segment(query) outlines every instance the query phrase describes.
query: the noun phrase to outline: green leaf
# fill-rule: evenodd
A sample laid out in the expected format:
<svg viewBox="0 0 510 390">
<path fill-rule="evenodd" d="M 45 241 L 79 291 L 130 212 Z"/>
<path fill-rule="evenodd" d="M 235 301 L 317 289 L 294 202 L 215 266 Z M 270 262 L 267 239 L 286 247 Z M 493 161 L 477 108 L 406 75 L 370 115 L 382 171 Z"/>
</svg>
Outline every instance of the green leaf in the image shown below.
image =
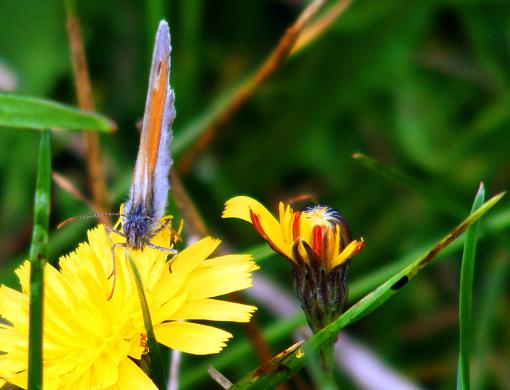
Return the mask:
<svg viewBox="0 0 510 390">
<path fill-rule="evenodd" d="M 352 323 L 362 318 L 380 306 L 398 291 L 445 248 L 463 233 L 466 229 L 480 218 L 501 199 L 504 192 L 491 199 L 469 216 L 426 253 L 418 258 L 412 263 L 396 274 L 359 301 L 332 323 L 314 335 L 301 346 L 287 352 L 270 361 L 265 367 L 260 367 L 244 377 L 232 387 L 240 389 L 251 388 L 272 388 L 290 378 L 303 367 L 306 361 L 303 357 L 308 348 L 315 353 L 327 343 L 336 337 L 339 330 Z"/>
<path fill-rule="evenodd" d="M 475 257 L 477 241 L 477 236 L 480 220 L 468 228 L 465 241 L 462 262 L 460 286 L 459 309 L 460 339 L 459 361 L 458 365 L 459 369 L 457 375 L 457 389 L 470 389 L 469 365 L 472 335 L 472 296 L 475 261 Z M 482 182 L 475 197 L 472 209 L 473 212 L 480 208 L 485 199 L 485 189 Z"/>
<path fill-rule="evenodd" d="M 41 389 L 43 374 L 42 340 L 43 330 L 43 301 L 44 267 L 47 260 L 51 183 L 51 159 L 50 132 L 46 129 L 42 134 L 40 143 L 38 167 L 34 207 L 34 223 L 31 246 L 29 255 L 31 264 L 30 273 L 30 285 L 29 344 L 28 389 Z"/>
<path fill-rule="evenodd" d="M 90 130 L 102 132 L 110 132 L 115 130 L 116 126 L 114 122 L 102 115 L 96 113 L 88 112 L 48 100 L 31 97 L 2 94 L 0 92 L 0 127 L 23 128 L 42 130 L 52 128 L 71 130 Z"/>
<path fill-rule="evenodd" d="M 152 324 L 150 313 L 146 299 L 141 278 L 135 263 L 128 251 L 126 251 L 126 257 L 127 257 L 134 276 L 141 305 L 144 323 L 147 334 L 147 344 L 149 349 L 149 353 L 151 368 L 151 377 L 158 388 L 162 390 L 166 390 L 166 378 L 161 349 L 156 339 Z"/>
</svg>

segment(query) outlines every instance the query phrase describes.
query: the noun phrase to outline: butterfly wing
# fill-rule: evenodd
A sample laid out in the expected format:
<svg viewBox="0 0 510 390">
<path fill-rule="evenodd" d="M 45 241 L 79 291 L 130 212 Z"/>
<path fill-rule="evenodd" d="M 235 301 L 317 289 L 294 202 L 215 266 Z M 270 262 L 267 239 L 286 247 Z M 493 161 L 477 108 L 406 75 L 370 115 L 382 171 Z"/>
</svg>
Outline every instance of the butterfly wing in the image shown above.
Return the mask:
<svg viewBox="0 0 510 390">
<path fill-rule="evenodd" d="M 126 214 L 129 214 L 130 210 L 141 208 L 155 223 L 164 215 L 169 188 L 168 173 L 172 162 L 169 153 L 169 145 L 172 135 L 172 122 L 175 117 L 174 94 L 169 85 L 170 63 L 170 54 L 171 50 L 169 29 L 166 21 L 161 21 L 158 28 L 152 61 L 148 92 L 147 97 L 139 149 L 131 189 L 130 198 L 126 204 Z"/>
</svg>

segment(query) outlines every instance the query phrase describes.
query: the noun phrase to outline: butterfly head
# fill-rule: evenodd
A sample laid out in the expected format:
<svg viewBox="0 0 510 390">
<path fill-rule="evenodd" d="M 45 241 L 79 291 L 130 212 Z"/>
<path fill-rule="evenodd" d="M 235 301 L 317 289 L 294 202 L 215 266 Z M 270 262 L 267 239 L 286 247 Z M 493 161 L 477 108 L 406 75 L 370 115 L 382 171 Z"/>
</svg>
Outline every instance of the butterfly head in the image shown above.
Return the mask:
<svg viewBox="0 0 510 390">
<path fill-rule="evenodd" d="M 149 241 L 152 236 L 153 228 L 153 218 L 150 217 L 138 207 L 133 209 L 125 216 L 122 227 L 126 240 L 127 246 L 136 249 L 142 249 Z"/>
</svg>

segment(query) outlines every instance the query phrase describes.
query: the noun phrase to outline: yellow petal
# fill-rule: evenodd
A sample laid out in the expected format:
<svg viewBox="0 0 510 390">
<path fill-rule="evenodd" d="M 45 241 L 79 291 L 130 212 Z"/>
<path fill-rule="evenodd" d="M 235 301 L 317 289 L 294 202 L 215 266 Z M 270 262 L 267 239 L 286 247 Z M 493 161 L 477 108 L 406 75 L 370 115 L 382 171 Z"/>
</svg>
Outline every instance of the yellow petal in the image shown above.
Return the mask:
<svg viewBox="0 0 510 390">
<path fill-rule="evenodd" d="M 198 324 L 186 322 L 168 322 L 159 325 L 154 329 L 157 341 L 173 349 L 188 353 L 200 355 L 219 353 L 225 346 L 226 341 L 232 337 L 230 333 L 214 327 Z"/>
<path fill-rule="evenodd" d="M 24 370 L 23 372 L 17 373 L 13 375 L 6 378 L 8 382 L 18 387 L 25 389 L 27 389 L 28 385 L 28 370 Z"/>
<path fill-rule="evenodd" d="M 166 302 L 158 307 L 157 308 L 152 316 L 153 326 L 167 320 L 172 319 L 175 314 L 183 305 L 185 306 L 187 305 L 188 291 L 186 287 L 182 292 L 167 302 Z"/>
<path fill-rule="evenodd" d="M 207 237 L 182 250 L 173 260 L 171 264 L 172 272 L 180 273 L 181 272 L 191 272 L 217 248 L 221 241 L 222 240 L 214 239 L 211 237 Z"/>
<path fill-rule="evenodd" d="M 140 360 L 142 356 L 146 349 L 147 339 L 145 334 L 141 334 L 141 333 L 131 338 L 131 343 L 129 353 L 127 354 L 137 360 Z"/>
<path fill-rule="evenodd" d="M 232 274 L 226 274 L 216 270 L 214 272 L 195 278 L 189 282 L 189 299 L 196 299 L 216 297 L 227 294 L 231 292 L 237 291 L 251 287 L 253 285 L 251 277 L 245 277 L 234 280 L 231 279 Z"/>
<path fill-rule="evenodd" d="M 249 255 L 229 255 L 207 260 L 190 275 L 188 283 L 189 294 L 188 299 L 195 299 L 210 298 L 251 287 L 252 283 L 252 271 L 258 268 Z"/>
<path fill-rule="evenodd" d="M 207 272 L 214 269 L 219 268 L 242 273 L 253 271 L 259 269 L 258 265 L 254 262 L 251 255 L 245 254 L 234 254 L 230 255 L 219 256 L 214 258 L 208 259 L 200 264 L 196 269 L 193 274 L 194 275 L 199 272 Z"/>
<path fill-rule="evenodd" d="M 22 292 L 28 294 L 30 290 L 30 262 L 27 260 L 25 260 L 20 267 L 17 268 L 15 272 L 20 282 L 22 290 Z"/>
<path fill-rule="evenodd" d="M 0 288 L 0 312 L 2 317 L 6 319 L 15 326 L 23 326 L 28 324 L 29 298 L 28 296 L 3 285 Z"/>
<path fill-rule="evenodd" d="M 222 215 L 222 218 L 239 218 L 252 223 L 250 211 L 257 215 L 264 233 L 269 241 L 271 241 L 278 251 L 290 256 L 290 250 L 285 243 L 284 238 L 281 231 L 280 224 L 270 212 L 259 202 L 247 196 L 239 196 L 228 200 L 225 204 L 225 208 Z"/>
<path fill-rule="evenodd" d="M 113 360 L 111 356 L 107 353 L 103 353 L 98 356 L 94 362 L 92 373 L 92 386 L 100 388 L 111 387 L 117 382 L 118 378 L 118 374 L 119 363 Z"/>
<path fill-rule="evenodd" d="M 356 240 L 353 240 L 340 254 L 331 261 L 328 268 L 331 269 L 335 268 L 337 266 L 342 264 L 349 259 L 359 250 L 359 246 L 360 242 Z"/>
<path fill-rule="evenodd" d="M 256 310 L 256 307 L 242 304 L 212 299 L 198 299 L 196 300 L 188 301 L 181 309 L 174 313 L 170 319 L 177 320 L 203 320 L 222 321 L 245 322 L 249 321 L 252 313 Z"/>
<path fill-rule="evenodd" d="M 137 366 L 132 360 L 128 359 L 124 359 L 119 366 L 119 378 L 117 384 L 117 389 L 130 389 L 153 390 L 157 390 L 157 388 L 150 378 L 144 373 L 142 369 Z"/>
<path fill-rule="evenodd" d="M 293 209 L 289 206 L 285 206 L 283 202 L 279 202 L 279 217 L 281 228 L 281 233 L 284 240 L 288 245 L 292 245 L 293 241 L 293 227 L 294 213 Z"/>
<path fill-rule="evenodd" d="M 222 218 L 239 218 L 251 223 L 250 209 L 254 211 L 257 214 L 262 216 L 263 215 L 269 219 L 273 219 L 275 224 L 279 224 L 276 220 L 266 208 L 262 204 L 255 200 L 249 197 L 245 196 L 238 196 L 233 198 L 232 198 L 226 202 L 224 210 L 222 214 Z"/>
<path fill-rule="evenodd" d="M 91 370 L 85 371 L 82 375 L 77 378 L 64 378 L 65 386 L 56 386 L 50 387 L 45 384 L 45 388 L 61 388 L 77 390 L 86 390 L 92 388 L 91 381 Z M 46 374 L 44 378 L 46 381 Z"/>
</svg>

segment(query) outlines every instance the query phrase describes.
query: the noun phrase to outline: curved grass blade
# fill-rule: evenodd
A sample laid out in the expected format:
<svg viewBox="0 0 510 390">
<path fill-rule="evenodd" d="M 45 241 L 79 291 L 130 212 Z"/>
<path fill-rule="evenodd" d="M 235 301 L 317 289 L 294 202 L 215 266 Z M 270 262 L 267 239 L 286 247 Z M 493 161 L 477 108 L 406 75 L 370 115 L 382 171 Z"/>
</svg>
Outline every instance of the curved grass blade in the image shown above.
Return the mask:
<svg viewBox="0 0 510 390">
<path fill-rule="evenodd" d="M 43 334 L 43 308 L 44 298 L 43 294 L 44 278 L 44 269 L 47 259 L 50 203 L 51 183 L 51 160 L 50 131 L 46 130 L 42 134 L 40 144 L 34 210 L 34 225 L 29 257 L 31 262 L 30 275 L 29 330 L 29 350 L 28 383 L 28 389 L 41 389 L 43 380 L 42 338 Z"/>
<path fill-rule="evenodd" d="M 78 130 L 87 129 L 102 132 L 110 132 L 115 130 L 116 126 L 114 122 L 102 115 L 96 113 L 79 110 L 75 108 L 48 100 L 32 97 L 3 94 L 0 93 L 0 127 L 20 128 L 42 130 L 50 128 L 54 128 L 70 130 Z"/>
<path fill-rule="evenodd" d="M 432 242 L 413 250 L 392 262 L 356 279 L 349 283 L 349 301 L 358 300 L 403 268 L 410 264 L 412 260 L 428 249 L 433 244 Z M 214 357 L 212 361 L 190 367 L 182 373 L 181 384 L 184 388 L 192 387 L 205 378 L 208 365 L 213 364 L 215 368 L 221 371 L 238 361 L 251 356 L 250 344 L 245 340 L 240 340 L 239 342 L 231 346 L 222 353 Z M 264 338 L 271 344 L 280 342 L 300 326 L 306 325 L 306 320 L 302 313 L 283 319 L 263 328 Z M 484 219 L 484 225 L 480 227 L 479 238 L 487 238 L 507 229 L 510 225 L 510 210 L 501 207 Z M 252 254 L 255 261 L 263 261 L 275 253 L 265 243 L 240 251 Z M 484 312 L 492 313 L 492 317 L 488 314 L 479 316 L 481 320 L 485 321 L 491 318 L 494 323 L 494 305 L 497 300 L 492 298 L 499 296 L 497 292 L 490 290 L 490 298 L 480 300 L 483 302 L 491 302 L 490 308 L 483 306 Z M 491 271 L 494 279 L 499 280 L 485 284 L 492 289 L 501 289 L 503 285 L 505 272 L 501 263 L 497 271 Z M 460 250 L 463 244 L 461 240 L 455 241 L 443 250 L 432 262 L 438 261 L 443 257 Z M 484 354 L 477 349 L 478 361 L 482 361 Z M 489 294 L 489 289 L 481 289 L 485 294 Z M 491 328 L 479 325 L 480 330 Z M 501 267 L 502 272 L 498 272 Z M 482 388 L 478 385 L 477 389 Z"/>
<path fill-rule="evenodd" d="M 135 263 L 128 251 L 126 249 L 126 257 L 127 257 L 134 276 L 140 301 L 143 316 L 144 324 L 147 334 L 147 344 L 149 349 L 149 353 L 151 368 L 151 377 L 158 388 L 162 390 L 166 390 L 166 378 L 161 349 L 159 344 L 157 343 L 148 306 L 145 295 L 141 278 L 139 272 Z"/>
<path fill-rule="evenodd" d="M 431 241 L 429 244 L 421 246 L 411 251 L 398 259 L 375 270 L 355 280 L 349 284 L 349 299 L 358 299 L 383 282 L 400 269 L 411 263 L 413 258 L 426 250 L 432 243 Z M 496 211 L 484 219 L 484 224 L 479 228 L 478 240 L 485 239 L 494 236 L 498 233 L 505 231 L 510 228 L 510 209 L 507 207 Z M 455 241 L 442 252 L 442 255 L 450 254 L 461 249 L 463 245 L 463 241 Z"/>
<path fill-rule="evenodd" d="M 285 354 L 281 354 L 269 362 L 267 366 L 260 367 L 244 377 L 231 388 L 239 389 L 272 388 L 290 378 L 303 367 L 306 361 L 303 357 L 307 348 L 315 352 L 336 337 L 338 331 L 350 324 L 362 318 L 383 304 L 419 272 L 446 247 L 463 233 L 466 229 L 480 218 L 501 199 L 504 192 L 491 199 L 469 216 L 426 253 L 382 284 L 359 301 L 328 326 L 317 333 L 305 342 L 303 346 L 291 350 L 287 350 Z"/>
<path fill-rule="evenodd" d="M 466 233 L 462 262 L 460 285 L 459 308 L 460 341 L 459 358 L 457 377 L 457 389 L 470 389 L 470 374 L 469 367 L 472 333 L 472 305 L 473 283 L 475 263 L 475 257 L 477 241 L 477 236 L 480 220 L 469 227 Z M 472 212 L 476 210 L 483 204 L 485 197 L 485 189 L 483 183 L 481 183 L 473 203 Z"/>
</svg>

